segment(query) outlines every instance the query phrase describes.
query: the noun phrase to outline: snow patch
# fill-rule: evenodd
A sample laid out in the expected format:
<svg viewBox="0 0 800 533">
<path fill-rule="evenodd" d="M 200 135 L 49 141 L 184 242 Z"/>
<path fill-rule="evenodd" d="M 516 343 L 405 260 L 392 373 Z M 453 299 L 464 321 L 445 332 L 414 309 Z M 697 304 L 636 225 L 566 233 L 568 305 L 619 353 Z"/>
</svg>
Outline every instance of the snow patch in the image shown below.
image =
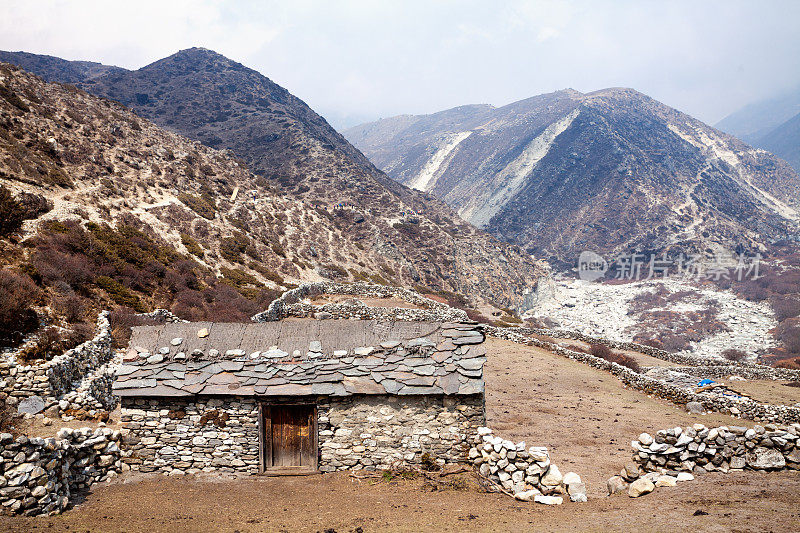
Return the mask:
<svg viewBox="0 0 800 533">
<path fill-rule="evenodd" d="M 530 174 L 538 163 L 549 151 L 556 138 L 568 128 L 581 111 L 576 109 L 569 114 L 548 126 L 543 132 L 529 143 L 521 154 L 494 176 L 484 189 L 485 194 L 477 194 L 464 206 L 459 209 L 459 215 L 472 224 L 479 227 L 485 227 L 494 216 L 521 190 Z"/>
<path fill-rule="evenodd" d="M 409 187 L 421 191 L 428 191 L 434 187 L 436 182 L 434 178 L 443 163 L 456 146 L 471 135 L 473 131 L 466 131 L 450 135 L 435 153 L 426 163 L 418 175 L 413 178 L 409 183 Z"/>
</svg>

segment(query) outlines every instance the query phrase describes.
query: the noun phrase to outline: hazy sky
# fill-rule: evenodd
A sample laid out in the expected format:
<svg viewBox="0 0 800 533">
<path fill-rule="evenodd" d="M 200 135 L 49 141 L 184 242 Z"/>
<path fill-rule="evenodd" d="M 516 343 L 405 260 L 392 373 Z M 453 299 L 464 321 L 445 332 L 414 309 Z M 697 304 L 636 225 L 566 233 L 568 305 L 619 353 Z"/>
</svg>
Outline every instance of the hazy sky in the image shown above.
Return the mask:
<svg viewBox="0 0 800 533">
<path fill-rule="evenodd" d="M 743 105 L 800 85 L 800 0 L 650 1 L 418 1 L 410 0 L 244 1 L 130 0 L 123 2 L 0 0 L 0 49 L 49 54 L 69 59 L 92 60 L 134 69 L 188 47 L 208 47 L 257 70 L 290 90 L 339 127 L 402 113 L 425 113 L 469 103 L 503 104 L 545 92 L 570 87 L 584 92 L 611 86 L 630 86 L 712 124 Z"/>
</svg>

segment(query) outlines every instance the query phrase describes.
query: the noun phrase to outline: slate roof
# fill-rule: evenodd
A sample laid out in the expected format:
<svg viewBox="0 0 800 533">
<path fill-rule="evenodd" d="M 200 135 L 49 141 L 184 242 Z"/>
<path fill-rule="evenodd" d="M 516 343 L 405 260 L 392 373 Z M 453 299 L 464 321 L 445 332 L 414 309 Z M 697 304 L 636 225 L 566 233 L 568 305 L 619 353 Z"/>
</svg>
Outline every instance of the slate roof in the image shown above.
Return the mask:
<svg viewBox="0 0 800 533">
<path fill-rule="evenodd" d="M 196 395 L 226 396 L 345 396 L 356 394 L 379 395 L 466 395 L 483 393 L 484 335 L 479 324 L 468 322 L 445 323 L 338 320 L 287 320 L 280 322 L 243 324 L 209 323 L 169 324 L 134 328 L 129 348 L 113 386 L 115 394 L 125 397 L 188 397 Z"/>
</svg>

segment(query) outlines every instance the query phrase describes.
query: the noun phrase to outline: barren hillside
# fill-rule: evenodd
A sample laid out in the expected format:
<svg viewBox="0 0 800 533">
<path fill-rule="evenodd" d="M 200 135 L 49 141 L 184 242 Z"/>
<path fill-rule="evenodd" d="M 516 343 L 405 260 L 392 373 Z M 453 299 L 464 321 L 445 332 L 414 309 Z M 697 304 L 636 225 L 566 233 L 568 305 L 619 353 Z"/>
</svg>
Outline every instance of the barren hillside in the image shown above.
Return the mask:
<svg viewBox="0 0 800 533">
<path fill-rule="evenodd" d="M 344 134 L 387 173 L 400 182 L 443 199 L 471 223 L 556 263 L 573 264 L 582 250 L 593 250 L 608 257 L 636 251 L 703 253 L 712 250 L 763 250 L 767 243 L 796 236 L 800 219 L 800 177 L 783 161 L 762 150 L 755 149 L 684 114 L 631 89 L 615 88 L 584 94 L 570 90 L 537 96 L 501 107 L 466 106 L 430 115 L 392 118 L 352 128 Z"/>
<path fill-rule="evenodd" d="M 241 319 L 265 307 L 271 296 L 269 290 L 301 280 L 360 279 L 457 291 L 476 298 L 510 304 L 538 276 L 538 268 L 527 256 L 482 234 L 453 215 L 447 207 L 432 201 L 424 212 L 386 189 L 372 189 L 370 208 L 337 206 L 342 190 L 314 198 L 292 194 L 266 178 L 252 173 L 230 155 L 164 130 L 119 105 L 67 85 L 51 84 L 4 63 L 0 71 L 0 180 L 4 217 L 27 220 L 21 227 L 3 226 L 1 265 L 14 267 L 8 287 L 35 282 L 44 292 L 44 303 L 79 301 L 85 312 L 113 303 L 142 310 L 164 305 L 189 318 Z M 320 165 L 318 177 L 337 169 Z M 344 157 L 335 151 L 330 158 Z"/>
</svg>

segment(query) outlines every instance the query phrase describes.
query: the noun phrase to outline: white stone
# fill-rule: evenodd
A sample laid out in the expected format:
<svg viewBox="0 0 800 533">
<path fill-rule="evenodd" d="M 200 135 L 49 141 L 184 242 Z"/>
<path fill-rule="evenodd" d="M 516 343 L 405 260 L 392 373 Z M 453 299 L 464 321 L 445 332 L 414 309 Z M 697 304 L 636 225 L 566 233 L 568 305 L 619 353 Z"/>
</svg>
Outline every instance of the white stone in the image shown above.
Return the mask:
<svg viewBox="0 0 800 533">
<path fill-rule="evenodd" d="M 533 500 L 537 503 L 548 505 L 561 505 L 563 502 L 563 497 L 557 496 L 552 496 L 536 495 Z"/>
<path fill-rule="evenodd" d="M 653 438 L 650 434 L 646 433 L 641 433 L 639 436 L 638 440 L 641 444 L 645 446 L 649 446 L 653 443 L 654 439 Z"/>
<path fill-rule="evenodd" d="M 573 472 L 567 472 L 563 477 L 563 484 L 568 486 L 575 483 L 582 483 L 581 479 L 579 475 Z"/>
<path fill-rule="evenodd" d="M 678 482 L 691 481 L 695 479 L 694 475 L 690 473 L 686 472 L 680 472 L 679 474 L 678 472 L 676 479 Z"/>
</svg>

